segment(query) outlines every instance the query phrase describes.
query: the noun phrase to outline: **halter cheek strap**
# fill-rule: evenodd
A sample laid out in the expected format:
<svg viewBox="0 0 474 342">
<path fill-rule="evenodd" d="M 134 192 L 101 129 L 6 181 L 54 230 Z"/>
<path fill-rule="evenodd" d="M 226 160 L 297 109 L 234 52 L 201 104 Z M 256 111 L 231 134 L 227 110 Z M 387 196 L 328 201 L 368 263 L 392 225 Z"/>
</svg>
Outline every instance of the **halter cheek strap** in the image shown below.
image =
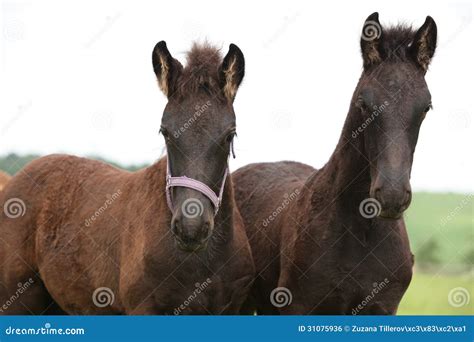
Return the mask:
<svg viewBox="0 0 474 342">
<path fill-rule="evenodd" d="M 166 197 L 168 206 L 170 211 L 174 211 L 173 207 L 172 188 L 175 187 L 184 187 L 193 189 L 200 192 L 208 198 L 212 203 L 214 207 L 214 215 L 217 215 L 217 213 L 221 204 L 223 192 L 225 186 L 225 182 L 229 172 L 228 165 L 227 161 L 227 165 L 218 195 L 207 185 L 202 182 L 195 179 L 184 176 L 174 177 L 171 175 L 169 158 L 167 153 L 167 163 L 166 186 Z M 233 145 L 232 143 L 231 150 L 234 156 Z"/>
</svg>

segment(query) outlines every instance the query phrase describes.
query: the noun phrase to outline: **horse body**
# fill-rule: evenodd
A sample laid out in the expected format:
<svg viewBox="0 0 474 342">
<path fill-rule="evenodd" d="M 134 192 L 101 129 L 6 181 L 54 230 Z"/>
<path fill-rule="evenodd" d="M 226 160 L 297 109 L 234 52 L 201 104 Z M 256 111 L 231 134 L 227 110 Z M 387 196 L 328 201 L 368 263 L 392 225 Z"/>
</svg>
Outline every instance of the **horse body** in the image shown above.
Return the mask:
<svg viewBox="0 0 474 342">
<path fill-rule="evenodd" d="M 101 162 L 65 155 L 51 155 L 31 162 L 12 179 L 0 196 L 0 202 L 4 208 L 10 198 L 23 205 L 22 213 L 14 210 L 10 216 L 6 210 L 0 214 L 0 302 L 9 304 L 2 314 L 56 314 L 60 313 L 77 314 L 227 314 L 238 313 L 254 278 L 254 268 L 250 248 L 234 198 L 231 176 L 227 176 L 221 202 L 218 209 L 199 191 L 183 187 L 172 188 L 173 208 L 168 207 L 166 199 L 167 159 L 163 158 L 150 167 L 133 173 L 117 169 Z M 217 193 L 228 165 L 229 148 L 235 131 L 235 119 L 232 102 L 243 75 L 243 55 L 234 44 L 223 62 L 218 50 L 208 46 L 194 46 L 188 56 L 188 65 L 185 69 L 170 54 L 164 42 L 159 42 L 153 52 L 154 69 L 161 88 L 169 100 L 162 121 L 162 133 L 167 128 L 173 133 L 165 136 L 172 173 L 177 176 L 186 176 L 208 185 L 211 190 Z M 15 298 L 18 288 L 28 283 L 28 288 Z M 188 208 L 187 203 L 195 205 Z"/>
<path fill-rule="evenodd" d="M 257 275 L 249 300 L 245 306 L 246 312 L 254 309 L 264 314 L 394 314 L 412 278 L 413 259 L 402 214 L 412 199 L 409 178 L 419 127 L 432 104 L 424 76 L 436 45 L 436 25 L 429 16 L 417 32 L 402 26 L 383 31 L 378 20 L 378 14 L 374 13 L 367 18 L 361 43 L 364 66 L 364 71 L 356 88 L 338 145 L 327 164 L 320 171 L 303 164 L 286 162 L 279 163 L 253 164 L 240 169 L 233 174 L 236 186 L 236 200 L 243 218 L 255 262 Z M 285 201 L 289 193 L 296 193 L 292 201 Z M 370 32 L 375 34 L 371 37 L 363 36 Z M 279 303 L 284 293 L 286 301 Z"/>
<path fill-rule="evenodd" d="M 196 300 L 188 304 L 180 313 L 229 313 L 238 310 L 252 276 L 252 265 L 249 248 L 238 212 L 233 207 L 232 184 L 226 186 L 224 203 L 216 222 L 216 229 L 207 249 L 193 255 L 176 249 L 169 228 L 171 215 L 164 200 L 164 191 L 166 163 L 165 159 L 146 169 L 133 173 L 122 171 L 100 162 L 71 156 L 53 155 L 36 160 L 15 178 L 6 190 L 4 199 L 19 193 L 26 206 L 26 215 L 16 219 L 2 218 L 2 232 L 7 233 L 2 240 L 2 260 L 7 260 L 2 270 L 6 292 L 11 294 L 17 283 L 33 278 L 38 289 L 44 287 L 44 294 L 25 292 L 21 300 L 30 310 L 40 313 L 47 309 L 49 294 L 64 311 L 73 314 L 135 313 L 173 314 L 196 289 L 196 284 L 209 283 Z M 109 307 L 97 307 L 93 302 L 93 291 L 102 287 L 109 288 L 115 298 Z M 8 313 L 24 312 L 22 305 L 13 305 Z"/>
<path fill-rule="evenodd" d="M 343 153 L 337 152 L 320 171 L 303 164 L 287 162 L 252 164 L 238 170 L 233 175 L 236 186 L 236 201 L 243 218 L 253 253 L 257 276 L 251 295 L 253 307 L 260 313 L 275 314 L 279 312 L 286 314 L 351 314 L 380 283 L 382 287 L 373 301 L 364 306 L 360 313 L 371 314 L 395 314 L 399 302 L 411 280 L 413 260 L 403 219 L 395 220 L 374 219 L 370 220 L 360 216 L 359 203 L 369 196 L 367 172 L 360 174 L 356 181 L 351 176 L 356 169 L 352 156 L 358 153 L 349 146 Z M 270 301 L 272 291 L 278 287 L 288 288 L 292 294 L 292 303 L 278 310 Z M 296 190 L 299 196 L 291 203 L 265 227 L 263 223 L 288 195 Z M 360 158 L 361 167 L 366 170 L 369 165 Z"/>
<path fill-rule="evenodd" d="M 241 213 L 250 243 L 257 275 L 250 297 L 244 308 L 250 313 L 257 309 L 258 314 L 277 314 L 278 310 L 270 303 L 270 292 L 277 287 L 281 268 L 280 261 L 280 251 L 283 247 L 283 239 L 282 235 L 285 228 L 285 217 L 291 207 L 286 207 L 284 212 L 278 215 L 272 215 L 278 207 L 282 206 L 283 201 L 291 194 L 302 189 L 306 179 L 314 169 L 304 164 L 293 162 L 281 162 L 277 163 L 267 163 L 251 164 L 236 171 L 232 175 L 235 182 L 235 196 L 237 204 Z M 268 221 L 271 216 L 273 221 Z"/>
</svg>

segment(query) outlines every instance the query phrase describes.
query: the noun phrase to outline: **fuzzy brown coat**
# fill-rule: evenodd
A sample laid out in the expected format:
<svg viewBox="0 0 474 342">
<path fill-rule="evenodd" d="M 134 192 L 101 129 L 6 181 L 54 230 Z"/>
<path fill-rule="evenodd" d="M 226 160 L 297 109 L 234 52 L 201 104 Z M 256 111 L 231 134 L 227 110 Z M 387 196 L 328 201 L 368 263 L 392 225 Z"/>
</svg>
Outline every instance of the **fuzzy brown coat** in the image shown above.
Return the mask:
<svg viewBox="0 0 474 342">
<path fill-rule="evenodd" d="M 177 249 L 169 229 L 171 216 L 164 197 L 166 160 L 161 160 L 148 168 L 132 173 L 120 170 L 100 162 L 66 155 L 52 155 L 34 161 L 10 181 L 0 199 L 2 206 L 10 198 L 19 198 L 25 205 L 23 215 L 15 218 L 7 217 L 3 211 L 0 215 L 0 258 L 2 262 L 0 277 L 0 302 L 6 302 L 17 290 L 20 283 L 33 282 L 2 314 L 53 313 L 86 314 L 165 314 L 182 313 L 209 314 L 236 313 L 244 299 L 253 274 L 253 267 L 248 244 L 239 214 L 234 204 L 231 178 L 227 180 L 222 207 L 215 221 L 215 231 L 206 250 L 193 253 L 184 252 Z M 97 289 L 106 287 L 113 293 L 113 303 L 101 308 Z M 199 284 L 205 284 L 205 290 L 195 297 Z M 99 301 L 98 307 L 93 300 Z"/>
</svg>

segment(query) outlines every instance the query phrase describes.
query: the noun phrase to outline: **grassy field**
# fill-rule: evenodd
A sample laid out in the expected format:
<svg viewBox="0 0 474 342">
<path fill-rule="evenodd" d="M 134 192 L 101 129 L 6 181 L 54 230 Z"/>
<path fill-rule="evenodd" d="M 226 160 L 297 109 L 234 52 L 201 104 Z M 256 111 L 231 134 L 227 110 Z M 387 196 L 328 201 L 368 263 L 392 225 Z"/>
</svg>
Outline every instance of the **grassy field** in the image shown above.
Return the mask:
<svg viewBox="0 0 474 342">
<path fill-rule="evenodd" d="M 432 253 L 437 261 L 436 267 L 429 273 L 416 268 L 413 280 L 400 305 L 398 313 L 402 315 L 474 315 L 474 273 L 472 269 L 472 265 L 474 254 L 473 196 L 457 194 L 415 193 L 411 207 L 405 216 L 412 249 L 417 265 L 424 261 L 422 251 L 431 239 L 433 247 Z M 462 288 L 464 293 L 459 295 L 456 300 L 453 296 L 454 305 L 450 304 L 448 298 L 451 291 L 455 292 L 457 288 Z M 456 303 L 465 305 L 456 307 Z"/>
<path fill-rule="evenodd" d="M 443 193 L 415 193 L 410 207 L 405 215 L 406 222 L 412 250 L 415 255 L 415 260 L 420 261 L 416 257 L 418 252 L 427 241 L 431 240 L 435 241 L 438 246 L 436 253 L 439 259 L 440 264 L 451 266 L 458 264 L 466 264 L 474 250 L 474 217 L 473 212 L 474 196 L 470 195 Z"/>
<path fill-rule="evenodd" d="M 470 275 L 451 276 L 443 275 L 416 273 L 411 284 L 404 297 L 399 307 L 398 315 L 474 315 L 474 276 Z M 457 300 L 453 293 L 457 292 L 456 288 L 462 288 L 467 290 L 468 296 L 459 292 Z M 459 307 L 451 305 L 448 299 L 451 290 L 454 305 L 459 305 Z"/>
</svg>

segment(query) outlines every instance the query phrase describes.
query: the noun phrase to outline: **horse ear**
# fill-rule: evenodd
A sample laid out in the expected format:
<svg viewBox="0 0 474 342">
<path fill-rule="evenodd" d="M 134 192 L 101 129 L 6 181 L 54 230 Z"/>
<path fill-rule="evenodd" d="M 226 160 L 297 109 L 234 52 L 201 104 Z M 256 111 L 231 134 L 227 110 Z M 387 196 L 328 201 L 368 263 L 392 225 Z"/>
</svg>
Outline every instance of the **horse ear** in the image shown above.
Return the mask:
<svg viewBox="0 0 474 342">
<path fill-rule="evenodd" d="M 379 16 L 378 12 L 373 12 L 366 20 L 363 27 L 360 44 L 362 53 L 364 68 L 367 68 L 382 61 L 383 56 L 382 55 L 381 45 L 383 37 L 383 31 L 379 21 Z"/>
<path fill-rule="evenodd" d="M 243 79 L 245 71 L 245 63 L 244 56 L 241 50 L 234 44 L 230 44 L 229 51 L 225 57 L 220 67 L 219 72 L 220 84 L 226 98 L 231 102 L 233 102 L 239 86 Z"/>
<path fill-rule="evenodd" d="M 411 46 L 410 51 L 413 57 L 419 66 L 426 72 L 431 60 L 434 55 L 436 47 L 437 39 L 437 27 L 435 22 L 431 16 L 427 16 L 424 23 L 416 33 Z"/>
<path fill-rule="evenodd" d="M 152 56 L 152 60 L 154 71 L 157 77 L 159 86 L 163 93 L 168 97 L 172 95 L 175 90 L 177 79 L 181 72 L 183 68 L 180 62 L 173 58 L 170 53 L 168 49 L 165 41 L 160 41 L 155 45 Z"/>
</svg>

